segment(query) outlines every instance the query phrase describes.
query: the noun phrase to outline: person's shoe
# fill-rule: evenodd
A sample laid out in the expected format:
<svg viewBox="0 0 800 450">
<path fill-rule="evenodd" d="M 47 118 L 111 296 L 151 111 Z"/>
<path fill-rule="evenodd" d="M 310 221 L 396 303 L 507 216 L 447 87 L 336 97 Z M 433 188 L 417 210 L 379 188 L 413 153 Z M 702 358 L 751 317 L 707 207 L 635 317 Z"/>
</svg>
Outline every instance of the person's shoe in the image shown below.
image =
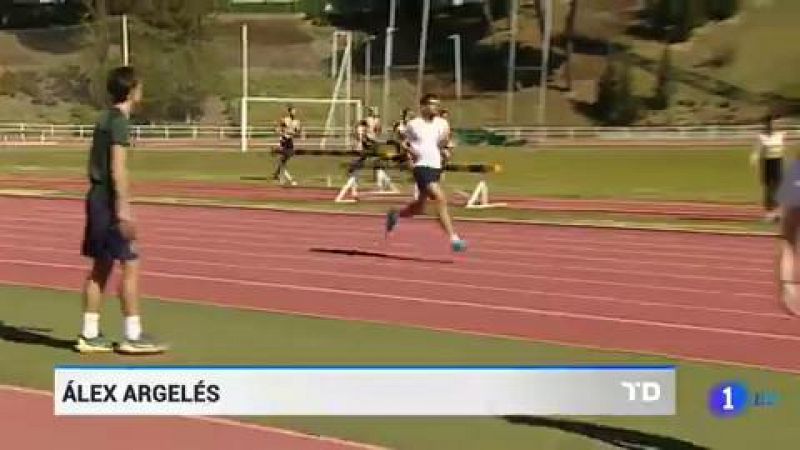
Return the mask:
<svg viewBox="0 0 800 450">
<path fill-rule="evenodd" d="M 97 337 L 91 338 L 86 338 L 82 335 L 78 337 L 77 341 L 74 347 L 77 352 L 84 354 L 109 353 L 113 351 L 113 344 L 100 333 Z"/>
<path fill-rule="evenodd" d="M 392 232 L 396 227 L 398 223 L 399 219 L 399 215 L 396 210 L 392 209 L 387 213 L 386 218 L 386 233 L 388 234 Z"/>
<path fill-rule="evenodd" d="M 168 349 L 167 345 L 159 342 L 154 337 L 144 334 L 143 334 L 136 340 L 132 340 L 126 339 L 117 345 L 116 350 L 119 353 L 133 355 L 148 355 L 164 353 Z"/>
<path fill-rule="evenodd" d="M 467 242 L 462 239 L 457 239 L 459 240 L 455 240 L 451 241 L 451 247 L 454 252 L 462 252 L 466 251 L 467 247 Z"/>
</svg>

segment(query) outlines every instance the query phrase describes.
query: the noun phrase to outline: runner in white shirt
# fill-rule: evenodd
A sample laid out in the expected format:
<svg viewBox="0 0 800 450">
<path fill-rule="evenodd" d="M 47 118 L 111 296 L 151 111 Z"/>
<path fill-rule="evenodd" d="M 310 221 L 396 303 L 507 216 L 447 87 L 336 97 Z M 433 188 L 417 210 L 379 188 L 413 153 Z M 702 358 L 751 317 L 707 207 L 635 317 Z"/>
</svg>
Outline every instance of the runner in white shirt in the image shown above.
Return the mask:
<svg viewBox="0 0 800 450">
<path fill-rule="evenodd" d="M 419 193 L 418 198 L 399 211 L 393 209 L 387 214 L 386 227 L 387 234 L 394 230 L 400 217 L 411 217 L 423 213 L 428 199 L 434 200 L 437 210 L 440 224 L 449 237 L 452 250 L 458 252 L 466 251 L 466 242 L 456 234 L 447 207 L 447 198 L 440 184 L 442 169 L 442 154 L 448 144 L 450 136 L 450 130 L 447 121 L 439 116 L 440 101 L 435 95 L 429 94 L 423 97 L 420 102 L 420 116 L 408 122 L 405 134 L 405 147 L 413 164 L 413 174 Z"/>
<path fill-rule="evenodd" d="M 761 181 L 764 191 L 763 205 L 767 212 L 766 219 L 772 221 L 778 220 L 778 203 L 776 197 L 777 192 L 783 178 L 784 160 L 784 146 L 785 134 L 774 129 L 772 116 L 768 116 L 765 120 L 765 127 L 763 132 L 758 135 L 758 141 L 751 155 L 751 165 L 760 165 L 761 175 Z"/>
</svg>

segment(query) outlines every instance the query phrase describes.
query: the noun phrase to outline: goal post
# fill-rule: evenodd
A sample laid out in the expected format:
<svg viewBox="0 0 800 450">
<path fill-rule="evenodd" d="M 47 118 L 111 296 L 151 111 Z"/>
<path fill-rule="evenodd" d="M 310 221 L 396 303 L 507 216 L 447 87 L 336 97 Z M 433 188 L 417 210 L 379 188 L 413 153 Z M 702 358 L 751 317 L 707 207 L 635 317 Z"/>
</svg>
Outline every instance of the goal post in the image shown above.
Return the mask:
<svg viewBox="0 0 800 450">
<path fill-rule="evenodd" d="M 339 142 L 349 148 L 355 123 L 363 119 L 363 102 L 359 99 L 305 98 L 279 97 L 265 97 L 256 96 L 241 98 L 242 120 L 240 125 L 241 143 L 241 152 L 247 152 L 250 148 L 250 143 L 253 138 L 269 140 L 274 137 L 277 141 L 276 129 L 279 120 L 286 112 L 289 105 L 298 108 L 298 117 L 305 132 L 306 142 L 319 143 L 319 148 L 326 148 L 330 142 Z"/>
</svg>

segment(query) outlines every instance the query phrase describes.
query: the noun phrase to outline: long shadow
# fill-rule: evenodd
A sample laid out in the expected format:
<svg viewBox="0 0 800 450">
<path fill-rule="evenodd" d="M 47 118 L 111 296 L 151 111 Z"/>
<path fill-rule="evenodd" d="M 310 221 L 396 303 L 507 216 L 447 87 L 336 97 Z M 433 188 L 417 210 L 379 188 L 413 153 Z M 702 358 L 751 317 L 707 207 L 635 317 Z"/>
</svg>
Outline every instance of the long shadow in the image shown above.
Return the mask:
<svg viewBox="0 0 800 450">
<path fill-rule="evenodd" d="M 627 449 L 678 450 L 704 450 L 709 448 L 683 440 L 666 436 L 646 433 L 639 431 L 593 424 L 562 419 L 553 419 L 541 417 L 523 416 L 510 416 L 503 419 L 512 424 L 555 429 L 565 432 L 580 435 L 606 443 L 623 449 Z"/>
<path fill-rule="evenodd" d="M 74 345 L 74 341 L 66 340 L 53 337 L 47 334 L 53 330 L 41 328 L 9 325 L 0 320 L 0 340 L 29 345 L 37 345 L 49 347 L 57 349 L 67 349 L 72 350 Z"/>
<path fill-rule="evenodd" d="M 319 248 L 311 248 L 310 252 L 331 254 L 347 256 L 354 256 L 378 258 L 395 260 L 408 261 L 423 262 L 447 264 L 453 264 L 452 260 L 419 257 L 406 255 L 395 254 L 384 252 L 370 251 L 355 249 L 320 248 Z"/>
</svg>

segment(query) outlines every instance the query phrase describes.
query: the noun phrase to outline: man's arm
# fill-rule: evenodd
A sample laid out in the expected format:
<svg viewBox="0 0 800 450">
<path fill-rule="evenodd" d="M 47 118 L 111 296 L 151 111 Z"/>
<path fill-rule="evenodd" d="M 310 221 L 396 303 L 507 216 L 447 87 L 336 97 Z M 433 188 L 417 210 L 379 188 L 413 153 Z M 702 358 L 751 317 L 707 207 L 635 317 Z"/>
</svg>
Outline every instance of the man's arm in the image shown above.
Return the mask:
<svg viewBox="0 0 800 450">
<path fill-rule="evenodd" d="M 416 161 L 420 156 L 420 155 L 413 147 L 410 142 L 410 137 L 415 136 L 415 132 L 412 127 L 410 123 L 406 124 L 405 131 L 401 135 L 401 142 L 407 153 L 411 158 L 412 161 Z"/>
<path fill-rule="evenodd" d="M 750 155 L 749 161 L 752 166 L 756 166 L 762 155 L 763 149 L 761 144 L 760 137 L 759 137 L 754 145 Z"/>
<path fill-rule="evenodd" d="M 451 159 L 453 153 L 454 147 L 454 143 L 452 137 L 452 132 L 450 128 L 449 123 L 445 123 L 443 127 L 443 139 L 440 145 L 440 149 L 443 157 L 447 160 Z"/>
<path fill-rule="evenodd" d="M 130 201 L 130 187 L 127 166 L 127 148 L 121 145 L 115 144 L 112 147 L 112 180 L 116 196 L 116 205 L 117 216 L 120 221 L 121 231 L 124 237 L 131 240 L 135 239 L 136 234 L 133 222 L 133 216 Z"/>
<path fill-rule="evenodd" d="M 365 149 L 364 148 L 363 143 L 365 139 L 366 135 L 366 128 L 361 126 L 356 126 L 356 140 L 355 144 L 356 150 L 363 153 Z"/>
</svg>

